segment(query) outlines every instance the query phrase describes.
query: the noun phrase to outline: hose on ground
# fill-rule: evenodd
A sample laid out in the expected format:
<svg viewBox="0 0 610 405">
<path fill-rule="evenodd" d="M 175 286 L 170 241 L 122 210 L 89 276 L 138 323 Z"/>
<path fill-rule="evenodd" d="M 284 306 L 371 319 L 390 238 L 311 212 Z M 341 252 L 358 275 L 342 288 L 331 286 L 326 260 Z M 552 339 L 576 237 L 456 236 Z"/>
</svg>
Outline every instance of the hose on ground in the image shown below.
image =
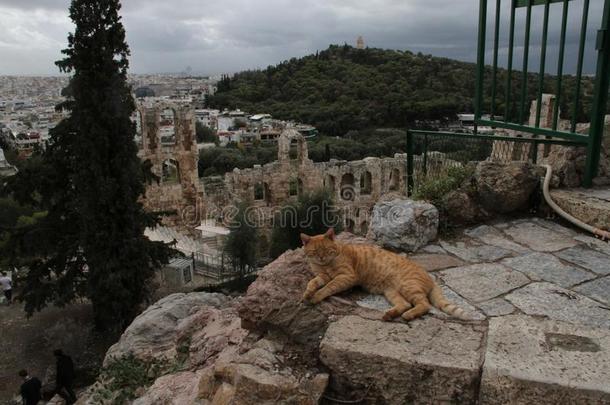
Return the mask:
<svg viewBox="0 0 610 405">
<path fill-rule="evenodd" d="M 599 237 L 603 240 L 610 240 L 610 232 L 591 226 L 576 218 L 566 212 L 553 201 L 550 195 L 549 186 L 552 174 L 552 167 L 549 165 L 541 165 L 546 168 L 546 173 L 543 185 L 543 194 L 547 203 L 555 212 L 568 221 L 582 229 L 583 229 Z"/>
</svg>

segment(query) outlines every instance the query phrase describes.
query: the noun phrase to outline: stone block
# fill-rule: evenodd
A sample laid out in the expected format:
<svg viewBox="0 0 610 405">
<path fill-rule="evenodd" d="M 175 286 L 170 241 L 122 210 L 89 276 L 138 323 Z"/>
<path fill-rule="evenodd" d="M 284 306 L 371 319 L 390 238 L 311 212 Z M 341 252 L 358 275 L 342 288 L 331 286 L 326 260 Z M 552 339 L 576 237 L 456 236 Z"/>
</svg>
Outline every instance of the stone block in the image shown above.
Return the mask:
<svg viewBox="0 0 610 405">
<path fill-rule="evenodd" d="M 608 305 L 610 305 L 610 276 L 606 276 L 595 280 L 589 281 L 578 286 L 573 288 L 574 290 L 579 292 L 589 297 Z"/>
<path fill-rule="evenodd" d="M 542 320 L 522 315 L 504 316 L 490 320 L 480 394 L 480 404 L 595 404 L 610 403 L 610 384 L 608 384 L 610 373 L 610 331 L 573 325 L 567 323 L 549 320 Z"/>
<path fill-rule="evenodd" d="M 456 256 L 465 261 L 473 263 L 487 262 L 491 262 L 514 255 L 512 251 L 496 246 L 482 245 L 478 243 L 469 243 L 461 242 L 450 243 L 441 241 L 441 246 L 448 252 Z"/>
<path fill-rule="evenodd" d="M 575 246 L 577 247 L 570 248 L 557 253 L 557 256 L 567 261 L 575 264 L 602 275 L 606 275 L 610 274 L 610 256 L 595 250 L 593 250 L 583 246 Z"/>
<path fill-rule="evenodd" d="M 466 299 L 476 302 L 480 302 L 489 300 L 528 283 L 529 279 L 521 273 L 508 268 L 500 264 L 494 263 L 483 263 L 441 271 L 439 274 L 442 279 L 448 286 Z"/>
<path fill-rule="evenodd" d="M 489 225 L 483 225 L 470 229 L 469 229 L 464 232 L 467 236 L 474 238 L 486 244 L 514 251 L 518 253 L 526 253 L 530 251 L 527 248 L 509 240 L 500 231 Z"/>
<path fill-rule="evenodd" d="M 575 246 L 577 242 L 567 235 L 556 232 L 531 222 L 516 223 L 503 231 L 512 238 L 516 242 L 533 250 L 541 252 L 552 252 Z"/>
<path fill-rule="evenodd" d="M 545 316 L 551 319 L 579 324 L 589 325 L 595 327 L 610 328 L 610 314 L 608 310 L 600 307 L 600 304 L 587 297 L 569 290 L 564 289 L 554 284 L 543 282 L 533 283 L 510 293 L 505 298 L 527 315 L 532 315 Z"/>
<path fill-rule="evenodd" d="M 450 322 L 428 317 L 414 321 L 408 324 L 367 320 L 356 316 L 346 316 L 330 325 L 320 346 L 320 359 L 332 372 L 331 385 L 339 382 L 350 387 L 368 387 L 368 396 L 376 397 L 376 403 L 392 404 L 453 402 L 460 403 L 472 403 L 476 400 L 480 366 L 482 362 L 482 351 L 483 331 L 477 326 Z"/>
<path fill-rule="evenodd" d="M 563 287 L 569 287 L 595 277 L 592 273 L 564 264 L 554 256 L 550 254 L 537 252 L 518 257 L 504 259 L 502 263 L 525 274 L 531 279 L 535 281 L 548 281 Z"/>
<path fill-rule="evenodd" d="M 510 314 L 515 311 L 515 307 L 509 302 L 502 298 L 496 298 L 488 301 L 482 302 L 476 305 L 487 315 L 490 316 L 501 316 Z"/>
</svg>

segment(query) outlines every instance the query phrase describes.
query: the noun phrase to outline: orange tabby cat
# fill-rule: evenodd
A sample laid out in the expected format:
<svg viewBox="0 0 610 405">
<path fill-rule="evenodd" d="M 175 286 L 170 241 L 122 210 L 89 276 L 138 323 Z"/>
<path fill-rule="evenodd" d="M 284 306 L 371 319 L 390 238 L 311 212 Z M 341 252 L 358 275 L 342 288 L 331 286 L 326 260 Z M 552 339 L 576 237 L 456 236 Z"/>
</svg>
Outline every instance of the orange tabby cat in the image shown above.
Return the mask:
<svg viewBox="0 0 610 405">
<path fill-rule="evenodd" d="M 308 283 L 303 298 L 315 304 L 332 295 L 358 285 L 375 294 L 383 294 L 394 306 L 384 314 L 383 319 L 387 321 L 399 316 L 408 321 L 427 313 L 431 309 L 431 304 L 446 313 L 464 319 L 464 311 L 445 299 L 440 288 L 423 268 L 406 258 L 372 245 L 356 244 L 343 244 L 335 241 L 334 229 L 329 229 L 325 234 L 313 236 L 301 234 L 306 256 L 313 272 L 317 276 Z"/>
</svg>

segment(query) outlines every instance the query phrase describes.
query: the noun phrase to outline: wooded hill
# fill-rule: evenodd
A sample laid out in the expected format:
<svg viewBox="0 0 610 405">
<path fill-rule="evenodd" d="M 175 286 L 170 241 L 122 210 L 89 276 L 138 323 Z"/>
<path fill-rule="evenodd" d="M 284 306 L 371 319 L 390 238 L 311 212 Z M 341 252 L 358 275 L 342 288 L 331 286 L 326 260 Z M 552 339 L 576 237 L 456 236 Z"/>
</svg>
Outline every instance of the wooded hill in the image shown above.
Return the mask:
<svg viewBox="0 0 610 405">
<path fill-rule="evenodd" d="M 414 124 L 416 120 L 432 120 L 452 118 L 459 112 L 472 112 L 475 92 L 476 64 L 405 51 L 387 50 L 374 48 L 358 49 L 348 46 L 331 45 L 328 49 L 302 58 L 294 58 L 263 70 L 246 71 L 221 78 L 216 95 L 208 97 L 208 106 L 214 108 L 238 108 L 251 113 L 271 113 L 275 118 L 296 120 L 316 126 L 323 133 L 329 135 L 344 135 L 348 130 L 378 127 L 403 127 Z M 567 103 L 574 97 L 575 81 L 574 76 L 564 76 L 562 87 L 562 117 L 572 113 Z M 513 118 L 518 117 L 522 78 L 521 72 L 512 72 L 511 113 Z M 504 115 L 504 94 L 507 71 L 499 69 L 497 77 L 498 86 L 496 104 L 499 114 Z M 538 86 L 538 74 L 528 74 L 528 100 L 533 100 Z M 581 96 L 582 106 L 578 114 L 579 121 L 585 121 L 590 102 L 589 98 Z M 544 92 L 555 93 L 555 79 L 547 74 L 544 81 Z M 583 78 L 581 94 L 592 95 L 593 82 L 588 78 Z M 486 95 L 490 95 L 491 67 L 486 67 Z M 530 112 L 527 101 L 525 118 Z M 485 106 L 492 105 L 488 96 Z"/>
</svg>

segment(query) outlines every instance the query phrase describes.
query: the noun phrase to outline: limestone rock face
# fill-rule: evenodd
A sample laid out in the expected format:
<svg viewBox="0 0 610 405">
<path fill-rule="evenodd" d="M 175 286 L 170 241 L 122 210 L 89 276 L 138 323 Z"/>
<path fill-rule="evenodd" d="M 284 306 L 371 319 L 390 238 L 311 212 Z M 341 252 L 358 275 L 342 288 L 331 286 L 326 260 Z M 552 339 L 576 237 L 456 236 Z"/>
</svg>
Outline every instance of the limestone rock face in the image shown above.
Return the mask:
<svg viewBox="0 0 610 405">
<path fill-rule="evenodd" d="M 534 166 L 526 162 L 512 162 L 508 163 L 492 162 L 481 162 L 476 166 L 474 177 L 476 182 L 479 199 L 484 209 L 494 212 L 502 213 L 506 213 L 520 209 L 526 206 L 532 193 L 535 189 L 539 181 L 539 177 Z"/>
<path fill-rule="evenodd" d="M 438 210 L 433 205 L 426 202 L 403 199 L 397 199 L 378 203 L 374 207 L 367 237 L 386 248 L 411 252 L 420 248 L 437 237 L 439 218 Z"/>
<path fill-rule="evenodd" d="M 199 293 L 186 294 L 178 293 L 167 296 L 151 306 L 138 316 L 125 331 L 118 342 L 109 349 L 104 360 L 106 366 L 110 360 L 115 357 L 119 358 L 131 354 L 138 358 L 145 360 L 152 358 L 172 358 L 176 355 L 177 343 L 177 338 L 179 334 L 181 323 L 188 323 L 189 317 L 196 314 L 198 310 L 204 307 L 220 307 L 228 302 L 229 298 L 221 294 Z"/>
</svg>

